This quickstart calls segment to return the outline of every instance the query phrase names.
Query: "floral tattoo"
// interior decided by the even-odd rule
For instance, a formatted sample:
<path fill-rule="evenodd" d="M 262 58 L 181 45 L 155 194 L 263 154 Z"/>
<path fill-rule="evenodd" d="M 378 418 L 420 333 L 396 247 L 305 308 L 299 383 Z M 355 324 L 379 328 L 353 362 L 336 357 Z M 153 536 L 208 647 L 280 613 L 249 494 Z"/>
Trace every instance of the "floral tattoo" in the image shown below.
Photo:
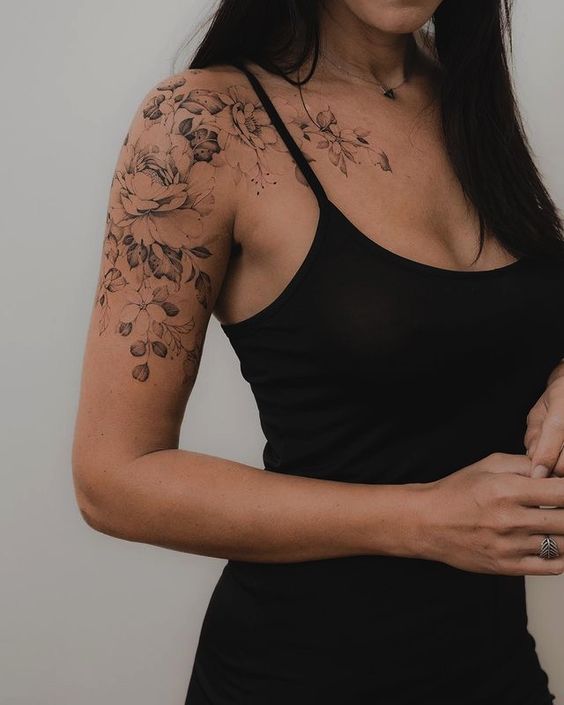
<path fill-rule="evenodd" d="M 300 120 L 298 124 L 305 140 L 311 143 L 315 140 L 317 149 L 326 150 L 329 159 L 332 164 L 340 169 L 342 173 L 348 176 L 347 162 L 360 164 L 363 157 L 367 158 L 371 164 L 380 166 L 383 171 L 392 171 L 387 154 L 382 150 L 375 150 L 370 144 L 368 140 L 369 131 L 361 128 L 347 129 L 339 127 L 336 117 L 331 110 L 327 109 L 318 113 L 315 120 Z"/>
<path fill-rule="evenodd" d="M 108 330 L 113 293 L 126 292 L 127 303 L 123 303 L 114 332 L 131 340 L 129 352 L 136 359 L 131 374 L 136 381 L 144 382 L 149 378 L 152 360 L 182 356 L 185 383 L 194 378 L 199 364 L 203 342 L 201 333 L 191 340 L 195 325 L 194 316 L 182 316 L 182 284 L 192 283 L 198 304 L 207 309 L 212 298 L 212 281 L 202 264 L 213 252 L 198 242 L 203 232 L 203 220 L 214 208 L 215 169 L 229 166 L 237 183 L 244 177 L 260 193 L 267 183 L 276 183 L 276 171 L 271 161 L 272 153 L 285 151 L 285 147 L 257 98 L 250 89 L 235 84 L 224 91 L 189 88 L 185 77 L 178 76 L 158 84 L 141 107 L 141 118 L 134 122 L 123 143 L 111 187 L 104 242 L 103 270 L 99 279 L 96 302 L 99 309 L 99 334 Z"/>
<path fill-rule="evenodd" d="M 108 330 L 115 292 L 125 293 L 127 302 L 122 302 L 114 332 L 129 340 L 129 352 L 133 358 L 132 377 L 139 382 L 148 381 L 153 361 L 181 356 L 185 382 L 193 380 L 199 366 L 204 336 L 196 332 L 194 316 L 184 312 L 186 302 L 181 299 L 184 283 L 193 285 L 197 304 L 207 310 L 212 300 L 212 280 L 203 267 L 212 253 L 202 242 L 204 219 L 214 210 L 215 169 L 229 167 L 237 184 L 243 179 L 259 194 L 287 169 L 276 156 L 288 150 L 255 93 L 245 86 L 233 85 L 223 91 L 188 87 L 186 77 L 175 76 L 158 84 L 147 97 L 123 142 L 111 186 L 104 239 L 103 259 L 96 297 L 100 335 Z M 358 164 L 363 155 L 386 171 L 392 171 L 384 151 L 376 151 L 369 144 L 366 129 L 340 129 L 331 110 L 319 112 L 314 124 L 298 116 L 298 112 L 285 101 L 276 101 L 282 120 L 299 132 L 304 141 L 326 151 L 331 162 L 347 175 L 347 162 Z M 301 173 L 294 163 L 295 175 L 304 183 Z"/>
<path fill-rule="evenodd" d="M 205 162 L 215 167 L 230 166 L 237 183 L 244 177 L 260 192 L 267 183 L 275 183 L 276 170 L 272 158 L 276 152 L 285 152 L 286 148 L 257 97 L 251 89 L 238 85 L 232 85 L 224 91 L 201 89 L 186 90 L 184 77 L 173 82 L 162 84 L 145 110 L 145 116 L 150 120 L 171 124 L 171 128 L 184 137 L 192 150 L 194 162 Z"/>

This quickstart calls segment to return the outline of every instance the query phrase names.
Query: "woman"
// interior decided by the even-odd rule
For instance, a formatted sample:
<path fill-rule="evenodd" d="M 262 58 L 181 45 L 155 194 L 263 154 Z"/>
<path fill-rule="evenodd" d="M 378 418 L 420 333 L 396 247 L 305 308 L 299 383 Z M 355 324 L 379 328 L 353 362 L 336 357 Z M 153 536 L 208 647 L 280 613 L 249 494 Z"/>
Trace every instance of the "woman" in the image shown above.
<path fill-rule="evenodd" d="M 142 100 L 128 130 L 112 181 L 98 292 L 87 344 L 73 458 L 77 502 L 88 525 L 109 535 L 228 560 L 205 613 L 186 705 L 288 705 L 384 703 L 388 705 L 546 705 L 554 698 L 527 628 L 524 575 L 557 575 L 564 571 L 564 518 L 553 508 L 564 506 L 561 415 L 564 405 L 564 249 L 561 223 L 531 158 L 513 100 L 505 53 L 508 7 L 492 0 L 328 0 L 318 3 L 301 0 L 223 0 L 190 66 L 158 83 Z M 263 469 L 177 447 L 181 422 L 196 375 L 212 310 L 232 344 L 256 398 L 266 439 Z"/>

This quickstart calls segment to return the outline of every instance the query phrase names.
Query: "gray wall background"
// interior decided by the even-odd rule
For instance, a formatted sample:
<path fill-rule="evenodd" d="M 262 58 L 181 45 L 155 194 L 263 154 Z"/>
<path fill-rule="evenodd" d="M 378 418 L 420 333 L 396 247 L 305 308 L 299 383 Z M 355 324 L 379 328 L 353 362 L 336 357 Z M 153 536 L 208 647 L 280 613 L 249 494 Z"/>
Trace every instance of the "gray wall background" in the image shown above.
<path fill-rule="evenodd" d="M 197 22 L 212 8 L 210 0 L 169 0 L 163 6 L 148 0 L 55 0 L 22 2 L 4 7 L 0 32 L 0 65 L 2 92 L 0 173 L 2 253 L 2 361 L 0 368 L 2 487 L 0 497 L 0 705 L 179 705 L 183 702 L 200 627 L 210 593 L 225 561 L 112 539 L 91 530 L 81 519 L 74 500 L 69 459 L 85 335 L 95 286 L 110 179 L 118 150 L 132 111 L 151 84 L 168 74 L 173 53 Z M 564 203 L 562 38 L 564 6 L 560 0 L 517 0 L 515 16 L 515 73 L 518 92 L 533 148 L 552 194 L 561 208 Z M 182 439 L 182 446 L 259 466 L 263 440 L 254 403 L 225 337 L 212 319 L 199 377 L 187 410 Z M 564 702 L 564 577 L 527 577 L 530 626 L 553 691 Z"/>

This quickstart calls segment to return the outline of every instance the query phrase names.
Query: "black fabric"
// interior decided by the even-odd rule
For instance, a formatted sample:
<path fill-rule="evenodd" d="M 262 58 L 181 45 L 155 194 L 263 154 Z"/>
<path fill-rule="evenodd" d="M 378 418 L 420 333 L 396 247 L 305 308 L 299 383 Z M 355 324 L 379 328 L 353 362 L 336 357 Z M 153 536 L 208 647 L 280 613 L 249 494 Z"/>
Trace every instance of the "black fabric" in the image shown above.
<path fill-rule="evenodd" d="M 240 361 L 240 369 L 255 395 L 265 436 L 264 467 L 272 471 L 355 483 L 401 483 L 433 481 L 495 452 L 522 453 L 527 412 L 544 389 L 548 375 L 564 354 L 564 281 L 562 265 L 525 259 L 497 269 L 477 272 L 452 271 L 420 263 L 391 252 L 367 237 L 331 202 L 255 76 L 241 66 L 319 201 L 319 221 L 311 247 L 295 276 L 275 300 L 249 319 L 222 327 Z M 440 562 L 396 557 L 363 555 L 294 563 L 228 561 L 218 581 L 205 614 L 186 700 L 186 705 L 540 705 L 552 701 L 547 675 L 538 661 L 533 636 L 528 632 L 524 577 L 465 572 Z"/>

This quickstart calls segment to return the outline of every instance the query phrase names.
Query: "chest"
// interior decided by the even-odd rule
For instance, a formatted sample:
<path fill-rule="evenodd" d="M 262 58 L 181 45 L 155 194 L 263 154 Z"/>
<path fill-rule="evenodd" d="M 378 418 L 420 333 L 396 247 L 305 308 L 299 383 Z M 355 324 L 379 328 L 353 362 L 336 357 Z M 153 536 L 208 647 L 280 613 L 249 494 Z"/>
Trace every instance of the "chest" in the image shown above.
<path fill-rule="evenodd" d="M 479 260 L 475 261 L 479 240 L 478 218 L 474 208 L 466 200 L 446 152 L 437 103 L 420 99 L 413 105 L 386 104 L 379 95 L 378 102 L 347 101 L 343 98 L 327 98 L 319 94 L 306 98 L 302 110 L 297 93 L 279 93 L 271 89 L 276 110 L 291 136 L 291 142 L 269 124 L 257 133 L 258 148 L 251 164 L 252 187 L 242 180 L 238 193 L 239 204 L 235 235 L 240 247 L 231 262 L 217 309 L 219 317 L 231 321 L 244 319 L 265 308 L 283 292 L 301 267 L 314 240 L 320 217 L 319 204 L 300 164 L 302 158 L 294 159 L 290 148 L 293 141 L 321 184 L 332 204 L 355 231 L 378 246 L 405 258 L 436 267 L 457 270 L 485 270 L 503 266 L 515 260 L 488 232 Z M 258 129 L 255 121 L 249 128 Z"/>
<path fill-rule="evenodd" d="M 347 104 L 343 97 L 324 101 L 316 95 L 301 110 L 298 97 L 290 94 L 278 97 L 275 102 L 293 136 L 323 185 L 329 197 L 357 227 L 370 238 L 401 255 L 439 266 L 462 269 L 468 267 L 477 254 L 478 234 L 477 214 L 465 198 L 446 153 L 437 105 L 430 103 L 408 108 L 381 100 L 361 109 Z M 275 183 L 267 183 L 257 192 L 244 194 L 238 234 L 255 261 L 277 262 L 283 271 L 286 257 L 292 269 L 291 248 L 300 253 L 300 243 L 306 243 L 316 217 L 315 200 L 284 145 L 274 144 L 264 152 L 265 164 Z M 503 264 L 511 259 L 489 240 L 478 266 L 483 268 Z"/>
<path fill-rule="evenodd" d="M 323 408 L 364 409 L 370 416 L 382 409 L 387 418 L 419 426 L 428 418 L 430 403 L 446 419 L 458 409 L 479 408 L 494 401 L 507 406 L 509 393 L 519 418 L 541 393 L 549 374 L 564 354 L 564 283 L 563 270 L 524 261 L 490 272 L 447 272 L 414 266 L 411 261 L 393 259 L 383 252 L 365 247 L 363 239 L 355 238 L 348 243 L 345 223 L 334 214 L 325 224 L 306 266 L 292 281 L 289 289 L 259 318 L 235 332 L 234 343 L 248 380 L 259 390 L 276 388 L 276 399 L 319 409 L 320 397 L 324 398 Z"/>

